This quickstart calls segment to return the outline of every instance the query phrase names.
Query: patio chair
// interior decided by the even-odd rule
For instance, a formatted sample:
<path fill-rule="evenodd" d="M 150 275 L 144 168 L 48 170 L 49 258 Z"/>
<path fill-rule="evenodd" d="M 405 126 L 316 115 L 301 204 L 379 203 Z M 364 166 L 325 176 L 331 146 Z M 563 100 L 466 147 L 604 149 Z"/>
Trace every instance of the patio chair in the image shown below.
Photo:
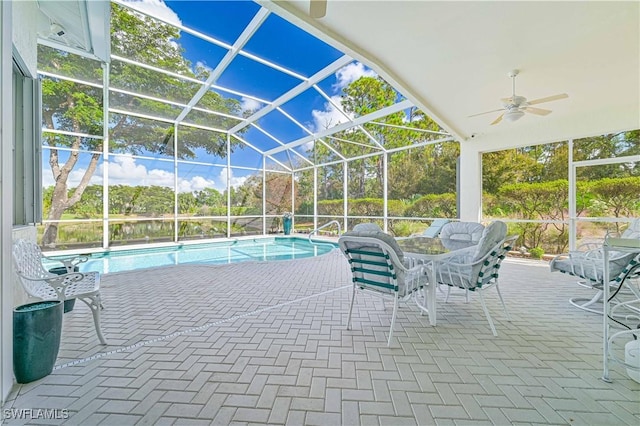
<path fill-rule="evenodd" d="M 493 334 L 497 337 L 497 332 L 485 302 L 483 292 L 490 288 L 495 287 L 506 316 L 510 322 L 510 317 L 498 286 L 499 270 L 502 261 L 518 236 L 512 236 L 506 239 L 507 225 L 500 221 L 494 221 L 485 228 L 477 245 L 459 251 L 460 253 L 434 263 L 435 281 L 438 285 L 446 285 L 450 287 L 457 287 L 463 289 L 467 292 L 474 292 L 478 294 L 482 307 Z"/>
<path fill-rule="evenodd" d="M 383 232 L 382 228 L 380 228 L 380 226 L 375 223 L 370 222 L 372 223 L 362 223 L 355 225 L 352 231 L 357 232 Z"/>
<path fill-rule="evenodd" d="M 353 289 L 346 328 L 350 331 L 353 306 L 357 290 L 385 299 L 393 300 L 393 311 L 388 340 L 388 347 L 391 343 L 399 301 L 410 299 L 413 295 L 417 304 L 423 311 L 427 311 L 423 293 L 423 303 L 418 302 L 418 293 L 427 282 L 422 263 L 413 267 L 408 267 L 401 250 L 392 236 L 383 232 L 357 231 L 353 231 L 343 234 L 339 239 L 340 249 L 347 258 L 351 268 L 353 285 Z"/>
<path fill-rule="evenodd" d="M 15 269 L 23 287 L 28 296 L 29 301 L 52 300 L 58 300 L 63 301 L 71 299 L 78 299 L 87 304 L 92 313 L 96 332 L 101 344 L 106 345 L 107 343 L 102 334 L 100 326 L 100 310 L 102 306 L 100 296 L 100 276 L 98 272 L 73 272 L 75 266 L 87 260 L 81 256 L 61 261 L 67 270 L 66 274 L 59 275 L 48 272 L 43 266 L 44 257 L 38 245 L 32 242 L 20 239 L 16 241 L 13 248 L 13 258 Z"/>
<path fill-rule="evenodd" d="M 573 251 L 559 255 L 550 261 L 550 272 L 560 272 L 579 277 L 578 284 L 596 290 L 596 292 L 592 298 L 586 298 L 576 297 L 568 300 L 572 305 L 586 311 L 599 314 L 604 312 L 594 307 L 602 303 L 603 289 L 603 255 L 602 244 L 596 245 L 592 242 Z M 618 278 L 630 265 L 637 253 L 611 251 L 609 257 L 609 265 L 611 281 L 609 285 L 617 288 L 620 282 Z M 621 238 L 634 239 L 640 238 L 640 219 L 634 219 L 620 236 Z"/>
<path fill-rule="evenodd" d="M 411 236 L 417 236 L 430 238 L 434 238 L 438 237 L 442 229 L 446 224 L 450 223 L 450 219 L 435 219 L 428 228 L 421 233 L 415 234 Z"/>
<path fill-rule="evenodd" d="M 481 224 L 476 222 L 448 222 L 450 223 L 444 224 L 440 232 L 439 237 L 444 240 L 455 240 L 468 241 L 476 243 L 482 238 L 485 227 Z"/>

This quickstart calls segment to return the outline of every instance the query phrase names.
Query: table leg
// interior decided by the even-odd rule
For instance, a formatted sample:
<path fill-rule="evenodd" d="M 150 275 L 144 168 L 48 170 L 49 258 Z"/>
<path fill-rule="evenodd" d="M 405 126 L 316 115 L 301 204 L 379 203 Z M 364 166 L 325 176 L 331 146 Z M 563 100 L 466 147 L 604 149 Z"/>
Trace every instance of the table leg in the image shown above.
<path fill-rule="evenodd" d="M 610 383 L 608 361 L 608 351 L 609 345 L 608 336 L 609 330 L 608 326 L 610 307 L 608 299 L 609 299 L 609 282 L 610 278 L 609 273 L 609 248 L 603 245 L 603 321 L 603 373 L 602 380 L 606 382 Z"/>
<path fill-rule="evenodd" d="M 433 326 L 436 326 L 436 288 L 437 284 L 435 279 L 436 275 L 435 262 L 431 261 L 431 272 L 429 275 L 428 298 L 427 304 L 430 324 Z"/>

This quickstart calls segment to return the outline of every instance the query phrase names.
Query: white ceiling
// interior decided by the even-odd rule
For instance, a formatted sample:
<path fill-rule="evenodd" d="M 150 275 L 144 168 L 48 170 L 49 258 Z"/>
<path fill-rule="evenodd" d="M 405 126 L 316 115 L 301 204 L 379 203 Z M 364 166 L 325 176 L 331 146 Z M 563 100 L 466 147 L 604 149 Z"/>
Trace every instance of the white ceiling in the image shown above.
<path fill-rule="evenodd" d="M 487 150 L 555 141 L 640 128 L 640 2 L 530 1 L 404 1 L 328 0 L 326 17 L 314 20 L 308 16 L 309 0 L 291 1 L 257 1 L 288 20 L 368 65 L 390 82 L 415 104 L 427 112 L 460 141 L 470 140 L 478 149 Z M 66 2 L 38 0 L 47 22 L 58 22 L 75 33 L 75 37 L 90 45 L 85 49 L 99 57 L 108 59 L 108 2 L 79 0 Z M 511 81 L 507 74 L 513 69 L 521 70 L 516 82 L 516 93 L 530 100 L 566 92 L 570 98 L 540 105 L 554 112 L 544 117 L 528 115 L 516 122 L 504 122 L 494 126 L 489 125 L 500 112 L 470 118 L 469 115 L 501 108 L 500 98 L 511 96 Z"/>
<path fill-rule="evenodd" d="M 109 21 L 110 5 L 108 1 L 67 0 L 63 1 L 57 0 L 36 0 L 40 12 L 37 23 L 39 42 L 48 46 L 86 55 L 104 61 L 109 61 Z"/>
<path fill-rule="evenodd" d="M 259 2 L 306 30 L 338 47 L 373 68 L 457 137 L 490 149 L 547 142 L 640 128 L 640 2 L 572 2 L 350 1 L 328 0 L 326 17 L 315 20 L 308 16 L 309 1 Z M 516 122 L 489 126 L 498 113 L 469 118 L 470 114 L 501 108 L 500 98 L 511 96 L 511 81 L 507 74 L 512 68 L 521 70 L 516 82 L 516 92 L 530 100 L 566 92 L 570 98 L 540 105 L 554 111 L 546 117 L 528 115 Z"/>

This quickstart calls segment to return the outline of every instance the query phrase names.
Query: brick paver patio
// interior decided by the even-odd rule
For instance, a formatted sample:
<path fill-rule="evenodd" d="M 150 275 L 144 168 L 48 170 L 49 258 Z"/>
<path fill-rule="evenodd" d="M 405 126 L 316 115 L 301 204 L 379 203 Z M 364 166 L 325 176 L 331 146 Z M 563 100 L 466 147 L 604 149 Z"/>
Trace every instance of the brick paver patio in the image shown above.
<path fill-rule="evenodd" d="M 385 346 L 391 313 L 379 299 L 360 294 L 355 304 L 353 330 L 345 330 L 350 293 L 350 274 L 344 257 L 336 251 L 318 258 L 268 263 L 244 263 L 220 266 L 179 266 L 104 275 L 102 289 L 103 299 L 102 326 L 110 346 L 99 346 L 88 307 L 80 302 L 65 318 L 62 344 L 55 372 L 38 382 L 17 386 L 4 409 L 66 409 L 67 419 L 6 420 L 8 424 L 290 424 L 294 425 L 505 424 L 640 424 L 640 385 L 630 379 L 620 365 L 611 365 L 611 383 L 602 382 L 601 317 L 569 306 L 568 297 L 593 295 L 591 291 L 577 286 L 571 277 L 549 273 L 547 262 L 506 259 L 501 274 L 501 287 L 513 320 L 507 323 L 494 291 L 486 295 L 499 335 L 493 338 L 478 300 L 466 304 L 461 292 L 446 303 L 439 293 L 438 327 L 433 328 L 411 303 L 400 309 L 392 348 Z"/>

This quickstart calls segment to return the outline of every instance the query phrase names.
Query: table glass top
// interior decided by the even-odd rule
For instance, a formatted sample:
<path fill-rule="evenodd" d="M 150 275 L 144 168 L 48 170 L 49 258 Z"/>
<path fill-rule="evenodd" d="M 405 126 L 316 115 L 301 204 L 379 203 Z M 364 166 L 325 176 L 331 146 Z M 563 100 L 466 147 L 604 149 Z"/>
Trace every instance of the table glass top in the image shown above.
<path fill-rule="evenodd" d="M 413 237 L 409 238 L 396 240 L 403 252 L 412 253 L 431 255 L 437 255 L 447 253 L 456 250 L 462 249 L 476 245 L 476 243 L 469 241 L 422 237 Z"/>

